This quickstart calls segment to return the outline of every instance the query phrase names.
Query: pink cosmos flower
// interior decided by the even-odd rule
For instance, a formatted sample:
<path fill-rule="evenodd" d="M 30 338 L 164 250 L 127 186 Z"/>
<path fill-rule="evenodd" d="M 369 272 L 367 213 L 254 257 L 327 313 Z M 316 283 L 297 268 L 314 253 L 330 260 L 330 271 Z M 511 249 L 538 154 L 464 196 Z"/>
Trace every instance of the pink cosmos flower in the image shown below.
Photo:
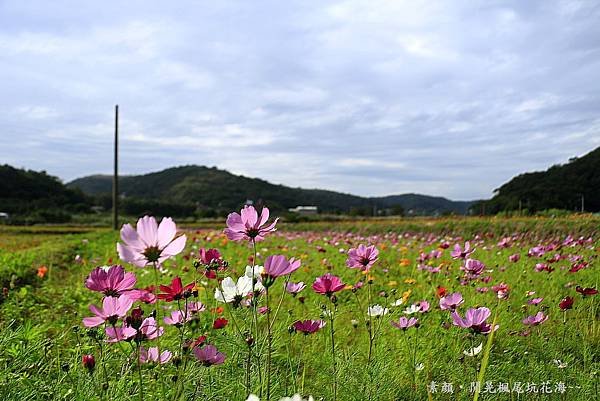
<path fill-rule="evenodd" d="M 172 355 L 171 351 L 165 350 L 161 353 L 159 359 L 158 351 L 158 347 L 152 347 L 148 349 L 144 348 L 145 347 L 140 347 L 139 353 L 140 351 L 139 359 L 141 363 L 149 363 L 153 362 L 154 363 L 165 364 L 171 359 Z"/>
<path fill-rule="evenodd" d="M 307 286 L 302 282 L 295 283 L 291 282 L 288 282 L 285 287 L 285 290 L 293 296 L 295 296 L 305 288 Z"/>
<path fill-rule="evenodd" d="M 418 327 L 419 323 L 419 320 L 413 317 L 409 318 L 403 316 L 401 317 L 400 317 L 398 321 L 392 321 L 391 324 L 393 326 L 404 331 L 411 327 Z"/>
<path fill-rule="evenodd" d="M 282 255 L 271 255 L 266 258 L 264 265 L 264 269 L 262 273 L 263 279 L 263 285 L 268 286 L 269 282 L 274 281 L 277 277 L 289 275 L 296 270 L 301 266 L 301 261 L 292 258 L 288 261 L 286 257 Z"/>
<path fill-rule="evenodd" d="M 97 267 L 86 277 L 85 286 L 92 291 L 102 292 L 106 297 L 117 297 L 133 289 L 136 283 L 136 276 L 132 273 L 126 273 L 123 267 L 119 265 Z"/>
<path fill-rule="evenodd" d="M 463 259 L 467 258 L 470 254 L 474 252 L 475 249 L 471 249 L 470 242 L 466 241 L 464 245 L 464 250 L 459 244 L 455 244 L 455 245 L 451 253 L 451 257 L 454 259 Z"/>
<path fill-rule="evenodd" d="M 113 343 L 121 341 L 126 341 L 136 336 L 137 330 L 132 327 L 128 326 L 124 323 L 120 326 L 116 326 L 106 327 L 105 332 L 108 338 L 108 343 Z"/>
<path fill-rule="evenodd" d="M 85 327 L 95 327 L 107 322 L 112 325 L 116 323 L 118 319 L 124 317 L 132 306 L 133 302 L 128 296 L 122 296 L 118 297 L 105 297 L 103 300 L 102 310 L 95 305 L 90 305 L 89 308 L 92 313 L 97 316 L 91 317 L 87 317 L 82 320 Z"/>
<path fill-rule="evenodd" d="M 313 289 L 316 293 L 328 296 L 330 297 L 333 294 L 343 289 L 345 285 L 340 278 L 330 273 L 326 273 L 326 274 L 316 279 L 312 286 Z"/>
<path fill-rule="evenodd" d="M 522 323 L 526 325 L 536 326 L 541 324 L 547 320 L 548 316 L 544 314 L 544 313 L 540 311 L 535 315 L 529 316 L 524 319 L 523 319 Z"/>
<path fill-rule="evenodd" d="M 480 307 L 478 308 L 472 308 L 468 309 L 463 319 L 455 310 L 451 315 L 453 320 L 453 324 L 460 327 L 469 329 L 476 333 L 487 334 L 492 331 L 492 325 L 485 322 L 491 315 L 491 311 L 485 307 Z M 497 325 L 494 329 L 498 329 Z"/>
<path fill-rule="evenodd" d="M 541 297 L 539 298 L 534 298 L 528 301 L 528 304 L 532 305 L 536 305 L 540 304 L 543 300 L 545 298 Z"/>
<path fill-rule="evenodd" d="M 373 265 L 378 259 L 379 250 L 373 245 L 367 246 L 360 244 L 357 248 L 353 248 L 348 251 L 348 257 L 346 263 L 347 267 L 352 268 L 358 268 L 364 271 L 369 271 Z"/>
<path fill-rule="evenodd" d="M 206 307 L 202 302 L 198 301 L 187 302 L 187 309 L 190 313 L 194 314 L 205 311 Z"/>
<path fill-rule="evenodd" d="M 461 268 L 467 275 L 469 277 L 473 278 L 478 276 L 484 271 L 485 267 L 485 265 L 480 261 L 475 259 L 471 259 L 470 258 L 466 259 L 464 264 Z"/>
<path fill-rule="evenodd" d="M 423 301 L 419 301 L 414 304 L 417 305 L 420 313 L 425 313 L 429 311 L 430 307 L 430 305 L 428 301 L 424 300 Z"/>
<path fill-rule="evenodd" d="M 459 306 L 465 302 L 460 292 L 456 292 L 445 296 L 441 298 L 439 303 L 442 310 L 449 310 L 453 311 Z"/>
<path fill-rule="evenodd" d="M 171 312 L 172 313 L 168 316 L 164 317 L 163 320 L 167 325 L 173 325 L 177 327 L 178 327 L 182 325 L 186 322 L 190 320 L 191 320 L 191 316 L 187 316 L 182 312 L 178 310 L 175 311 Z"/>
<path fill-rule="evenodd" d="M 235 241 L 246 240 L 257 242 L 263 240 L 266 235 L 277 230 L 275 227 L 279 219 L 276 219 L 271 225 L 266 225 L 269 218 L 269 209 L 264 206 L 259 216 L 254 207 L 246 205 L 241 211 L 240 214 L 236 213 L 230 213 L 227 218 L 226 223 L 228 227 L 224 231 L 228 238 Z"/>
<path fill-rule="evenodd" d="M 509 256 L 509 261 L 513 263 L 515 263 L 519 261 L 520 257 L 520 255 L 518 254 L 513 254 Z"/>
<path fill-rule="evenodd" d="M 305 335 L 313 334 L 325 326 L 325 321 L 321 320 L 305 320 L 303 321 L 298 321 L 294 322 L 292 326 L 295 330 L 304 334 Z"/>
<path fill-rule="evenodd" d="M 164 327 L 158 327 L 157 323 L 153 317 L 149 317 L 144 319 L 138 331 L 138 336 L 142 338 L 142 339 L 146 339 L 151 340 L 163 335 L 164 331 Z"/>
<path fill-rule="evenodd" d="M 159 226 L 154 217 L 144 216 L 137 221 L 137 231 L 129 224 L 122 225 L 121 234 L 122 243 L 117 243 L 117 250 L 121 259 L 132 264 L 139 267 L 143 267 L 154 263 L 161 264 L 169 258 L 178 254 L 184 249 L 186 241 L 186 235 L 177 236 L 177 229 L 175 224 L 171 218 L 163 218 Z"/>
<path fill-rule="evenodd" d="M 215 346 L 211 345 L 206 345 L 202 347 L 196 347 L 192 350 L 195 356 L 204 366 L 209 367 L 215 365 L 219 365 L 224 363 L 226 357 L 224 353 L 219 352 Z"/>

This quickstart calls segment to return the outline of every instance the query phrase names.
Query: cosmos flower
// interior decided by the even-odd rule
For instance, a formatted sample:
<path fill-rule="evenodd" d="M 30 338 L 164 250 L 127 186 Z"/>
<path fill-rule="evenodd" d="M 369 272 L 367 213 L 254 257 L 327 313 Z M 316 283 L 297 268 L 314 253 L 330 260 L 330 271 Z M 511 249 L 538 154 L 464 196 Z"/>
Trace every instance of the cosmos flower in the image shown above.
<path fill-rule="evenodd" d="M 96 316 L 92 317 L 87 317 L 82 320 L 85 327 L 95 327 L 107 322 L 112 325 L 116 323 L 118 319 L 126 316 L 128 311 L 131 309 L 133 302 L 128 296 L 121 296 L 119 297 L 105 297 L 103 300 L 102 310 L 95 305 L 89 305 L 90 311 Z"/>
<path fill-rule="evenodd" d="M 574 302 L 574 298 L 569 296 L 568 296 L 564 298 L 559 302 L 559 308 L 564 311 L 569 310 L 567 309 L 572 309 Z"/>
<path fill-rule="evenodd" d="M 254 206 L 245 205 L 240 214 L 236 213 L 230 213 L 226 221 L 227 227 L 224 232 L 230 240 L 238 241 L 243 240 L 255 241 L 257 242 L 263 240 L 266 235 L 277 230 L 275 227 L 279 219 L 276 219 L 271 225 L 266 225 L 269 218 L 269 209 L 264 206 L 259 216 Z"/>
<path fill-rule="evenodd" d="M 221 283 L 221 289 L 215 289 L 215 299 L 221 302 L 232 303 L 237 307 L 245 297 L 252 293 L 253 279 L 245 275 L 238 278 L 237 285 L 231 277 L 226 277 Z M 260 282 L 254 284 L 255 291 L 259 291 L 264 288 Z"/>
<path fill-rule="evenodd" d="M 294 322 L 292 326 L 297 332 L 301 332 L 305 335 L 313 334 L 325 326 L 325 321 L 321 320 L 308 320 L 300 321 L 301 320 Z"/>
<path fill-rule="evenodd" d="M 490 333 L 492 330 L 492 325 L 485 321 L 491 316 L 491 311 L 485 307 L 480 307 L 478 308 L 469 308 L 466 313 L 463 319 L 455 310 L 451 315 L 453 320 L 453 324 L 460 327 L 469 329 L 475 333 L 486 334 Z M 497 324 L 494 329 L 498 328 Z"/>
<path fill-rule="evenodd" d="M 477 355 L 482 351 L 483 347 L 483 342 L 477 346 L 463 351 L 463 354 L 466 356 L 473 357 Z"/>
<path fill-rule="evenodd" d="M 510 262 L 515 263 L 519 261 L 520 257 L 520 255 L 518 254 L 514 254 L 510 255 L 509 258 L 508 258 Z"/>
<path fill-rule="evenodd" d="M 461 293 L 457 292 L 442 297 L 439 302 L 440 308 L 443 310 L 455 310 L 459 306 L 464 303 L 464 300 Z"/>
<path fill-rule="evenodd" d="M 144 216 L 138 220 L 136 230 L 129 224 L 124 224 L 120 232 L 123 243 L 117 243 L 117 250 L 121 259 L 138 267 L 143 267 L 155 263 L 159 265 L 169 258 L 178 254 L 184 249 L 186 241 L 186 235 L 177 236 L 177 229 L 175 224 L 171 218 L 164 217 L 159 226 L 154 217 Z"/>
<path fill-rule="evenodd" d="M 475 249 L 472 249 L 469 241 L 466 241 L 464 245 L 464 250 L 459 244 L 455 244 L 455 245 L 451 253 L 451 257 L 454 259 L 464 259 L 474 252 Z"/>
<path fill-rule="evenodd" d="M 523 319 L 522 323 L 526 325 L 536 326 L 541 324 L 547 320 L 548 316 L 544 314 L 544 313 L 540 311 L 535 315 L 529 316 L 524 319 Z"/>
<path fill-rule="evenodd" d="M 209 344 L 202 347 L 195 347 L 193 350 L 194 355 L 204 366 L 209 367 L 216 365 L 219 365 L 224 363 L 226 357 L 224 353 L 219 352 L 215 346 Z"/>
<path fill-rule="evenodd" d="M 492 290 L 497 294 L 498 299 L 506 299 L 509 297 L 510 289 L 508 285 L 503 282 L 500 282 L 502 283 L 492 286 Z"/>
<path fill-rule="evenodd" d="M 374 304 L 376 305 L 369 306 L 367 310 L 367 314 L 371 317 L 375 317 L 377 318 L 385 315 L 389 312 L 389 308 L 385 308 L 378 304 Z"/>
<path fill-rule="evenodd" d="M 171 359 L 172 355 L 171 351 L 165 350 L 161 353 L 159 358 L 158 351 L 158 347 L 152 347 L 148 349 L 144 348 L 145 347 L 140 347 L 139 354 L 140 352 L 139 359 L 141 363 L 154 363 L 165 364 Z"/>
<path fill-rule="evenodd" d="M 177 301 L 190 296 L 192 288 L 195 286 L 195 283 L 191 283 L 183 287 L 182 281 L 180 277 L 176 276 L 172 281 L 170 286 L 160 285 L 160 289 L 164 293 L 158 293 L 157 297 L 166 301 L 167 302 Z"/>
<path fill-rule="evenodd" d="M 590 287 L 589 288 L 585 288 L 580 286 L 576 286 L 576 291 L 585 297 L 586 296 L 591 296 L 597 294 L 598 292 L 599 291 L 594 288 Z"/>
<path fill-rule="evenodd" d="M 163 318 L 164 323 L 168 325 L 180 326 L 191 319 L 191 316 L 187 316 L 182 312 L 178 310 L 174 311 L 172 311 L 170 315 Z"/>
<path fill-rule="evenodd" d="M 391 324 L 392 325 L 397 328 L 402 330 L 405 331 L 411 327 L 419 327 L 419 320 L 413 317 L 409 318 L 403 316 L 401 317 L 400 317 L 398 321 L 392 321 Z"/>
<path fill-rule="evenodd" d="M 263 284 L 266 288 L 271 285 L 277 277 L 289 275 L 301 266 L 301 261 L 293 258 L 289 260 L 283 255 L 271 255 L 266 258 L 264 265 L 264 269 L 262 273 L 263 279 Z"/>
<path fill-rule="evenodd" d="M 217 329 L 215 330 L 221 329 L 227 326 L 228 322 L 228 320 L 222 317 L 220 317 L 216 319 L 215 320 L 213 323 L 213 329 Z"/>
<path fill-rule="evenodd" d="M 544 299 L 543 297 L 538 297 L 540 298 L 533 298 L 527 302 L 529 303 L 527 304 L 533 305 L 537 305 L 541 303 Z"/>
<path fill-rule="evenodd" d="M 126 273 L 124 268 L 119 265 L 113 265 L 111 266 L 104 266 L 95 268 L 86 278 L 85 285 L 89 290 L 103 293 L 106 296 L 117 297 L 132 290 L 135 285 L 137 280 L 135 274 L 131 273 Z"/>
<path fill-rule="evenodd" d="M 348 251 L 348 257 L 346 263 L 347 267 L 352 268 L 358 268 L 364 271 L 369 271 L 373 264 L 378 260 L 378 256 L 379 252 L 374 245 L 367 246 L 360 244 L 357 248 L 353 248 Z"/>
<path fill-rule="evenodd" d="M 326 274 L 316 279 L 312 286 L 313 289 L 316 293 L 324 295 L 329 296 L 329 297 L 336 292 L 341 291 L 345 286 L 339 277 L 335 276 L 330 273 L 326 273 Z"/>
<path fill-rule="evenodd" d="M 302 282 L 295 283 L 291 282 L 287 282 L 285 286 L 285 290 L 293 296 L 295 296 L 304 289 L 306 288 L 306 285 Z"/>
<path fill-rule="evenodd" d="M 466 258 L 464 265 L 460 268 L 470 277 L 476 277 L 480 275 L 484 270 L 485 269 L 485 265 L 480 261 L 475 259 L 472 259 L 468 258 L 467 260 Z"/>

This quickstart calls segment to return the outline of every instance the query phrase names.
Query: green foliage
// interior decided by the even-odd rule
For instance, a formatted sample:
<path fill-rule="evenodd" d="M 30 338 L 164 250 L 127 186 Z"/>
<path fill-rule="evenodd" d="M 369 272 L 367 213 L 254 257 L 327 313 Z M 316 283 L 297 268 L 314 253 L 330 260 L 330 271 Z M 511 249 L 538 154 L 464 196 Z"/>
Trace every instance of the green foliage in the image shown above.
<path fill-rule="evenodd" d="M 600 147 L 584 156 L 572 159 L 564 165 L 555 165 L 545 171 L 522 174 L 514 178 L 496 190 L 496 195 L 488 201 L 482 201 L 472 206 L 473 213 L 480 213 L 485 209 L 486 213 L 492 214 L 508 210 L 527 209 L 534 213 L 550 209 L 558 209 L 576 211 L 581 211 L 581 198 L 584 196 L 585 210 L 589 212 L 600 212 Z"/>

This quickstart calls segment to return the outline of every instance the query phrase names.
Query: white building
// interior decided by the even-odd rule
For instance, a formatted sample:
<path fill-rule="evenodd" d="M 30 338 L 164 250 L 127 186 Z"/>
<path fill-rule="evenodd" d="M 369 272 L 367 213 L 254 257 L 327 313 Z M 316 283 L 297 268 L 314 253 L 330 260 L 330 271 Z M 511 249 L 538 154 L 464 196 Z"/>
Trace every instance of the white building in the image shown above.
<path fill-rule="evenodd" d="M 296 213 L 303 215 L 315 215 L 319 212 L 317 206 L 297 206 L 297 207 L 287 209 L 291 212 Z"/>

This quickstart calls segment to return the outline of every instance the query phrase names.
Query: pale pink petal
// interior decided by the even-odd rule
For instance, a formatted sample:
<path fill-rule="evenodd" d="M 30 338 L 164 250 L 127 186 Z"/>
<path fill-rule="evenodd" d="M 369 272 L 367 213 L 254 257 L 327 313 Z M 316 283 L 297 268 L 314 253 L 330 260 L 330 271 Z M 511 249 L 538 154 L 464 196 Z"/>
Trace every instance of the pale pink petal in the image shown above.
<path fill-rule="evenodd" d="M 261 212 L 260 221 L 258 225 L 259 226 L 261 226 L 265 224 L 268 220 L 270 213 L 268 208 L 264 206 Z"/>
<path fill-rule="evenodd" d="M 87 317 L 83 319 L 83 322 L 84 326 L 89 328 L 98 326 L 104 323 L 104 319 L 101 317 L 96 316 L 94 317 Z"/>
<path fill-rule="evenodd" d="M 138 250 L 142 250 L 144 248 L 144 244 L 141 241 L 137 232 L 131 225 L 127 223 L 121 228 L 120 233 L 121 238 L 125 244 Z"/>
<path fill-rule="evenodd" d="M 140 238 L 143 243 L 148 247 L 157 246 L 157 236 L 158 226 L 155 218 L 150 216 L 144 216 L 138 220 L 137 225 L 137 231 Z"/>
<path fill-rule="evenodd" d="M 159 249 L 163 249 L 174 239 L 177 232 L 176 225 L 172 219 L 168 217 L 162 218 L 162 220 L 158 228 L 157 237 L 158 235 L 158 245 Z"/>
<path fill-rule="evenodd" d="M 161 253 L 161 257 L 165 257 L 174 256 L 182 252 L 185 247 L 186 242 L 187 238 L 186 235 L 181 235 L 170 243 L 168 246 L 163 249 Z"/>
<path fill-rule="evenodd" d="M 242 221 L 246 227 L 255 227 L 258 219 L 258 217 L 256 209 L 252 206 L 245 206 L 241 211 L 241 219 Z"/>

